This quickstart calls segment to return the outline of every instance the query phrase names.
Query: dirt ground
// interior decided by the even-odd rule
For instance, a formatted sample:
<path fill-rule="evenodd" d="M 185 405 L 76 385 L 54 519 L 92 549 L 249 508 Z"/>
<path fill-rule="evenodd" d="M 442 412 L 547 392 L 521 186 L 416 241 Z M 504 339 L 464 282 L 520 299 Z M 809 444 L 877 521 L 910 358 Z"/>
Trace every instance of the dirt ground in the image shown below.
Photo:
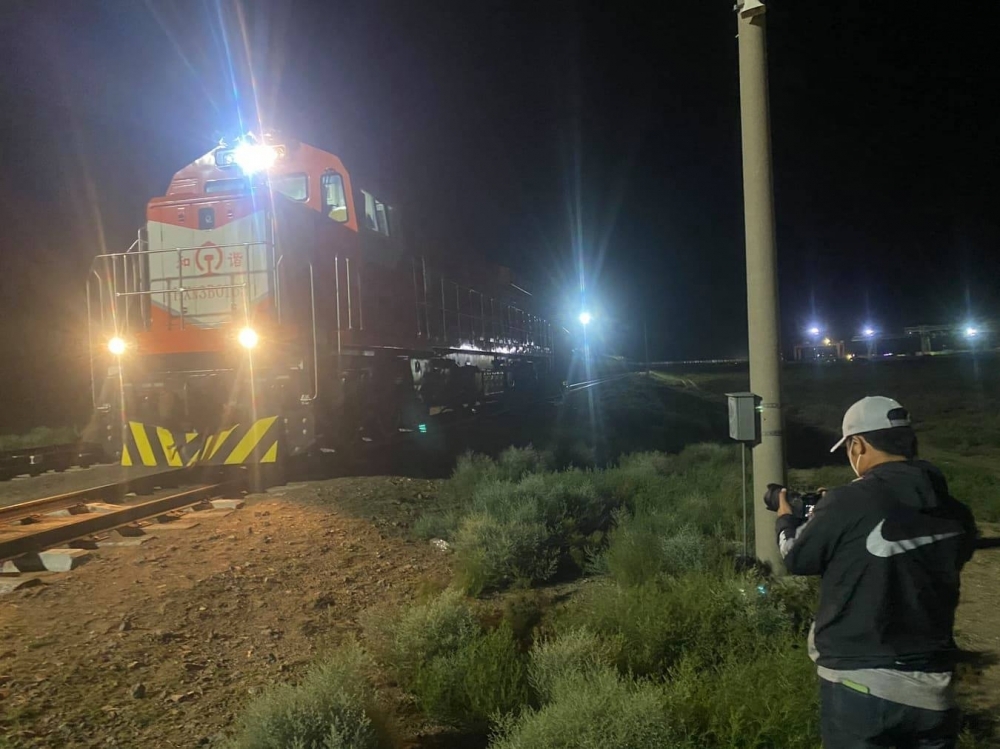
<path fill-rule="evenodd" d="M 10 593 L 0 601 L 0 733 L 11 747 L 183 747 L 218 744 L 247 700 L 269 684 L 291 679 L 320 654 L 356 629 L 356 615 L 373 604 L 402 604 L 428 586 L 441 586 L 449 579 L 448 557 L 428 545 L 403 539 L 406 522 L 434 492 L 435 482 L 397 477 L 368 477 L 295 485 L 250 498 L 244 508 L 185 530 L 155 531 L 156 538 L 140 546 L 98 550 L 93 560 L 73 572 L 48 576 L 43 585 Z"/>
<path fill-rule="evenodd" d="M 997 731 L 997 738 L 1000 742 L 1000 612 L 1000 547 L 978 550 L 963 572 L 961 601 L 956 618 L 957 639 L 960 646 L 970 654 L 969 663 L 960 667 L 961 680 L 959 689 L 965 705 L 980 713 L 975 719 L 988 721 Z M 981 529 L 984 536 L 995 539 L 1000 537 L 1000 525 L 989 525 Z"/>
<path fill-rule="evenodd" d="M 184 747 L 220 745 L 246 701 L 270 684 L 294 679 L 310 662 L 357 629 L 358 614 L 374 604 L 402 604 L 449 580 L 448 557 L 429 545 L 406 539 L 406 527 L 434 500 L 439 482 L 399 477 L 361 477 L 293 485 L 248 498 L 246 506 L 223 517 L 209 517 L 189 530 L 154 531 L 155 538 L 141 546 L 99 550 L 93 560 L 74 572 L 48 576 L 43 585 L 14 592 L 0 599 L 0 713 L 8 747 Z M 966 669 L 963 689 L 983 715 L 1000 713 L 1000 625 L 999 550 L 981 551 L 966 570 L 959 626 L 962 645 L 987 655 Z"/>

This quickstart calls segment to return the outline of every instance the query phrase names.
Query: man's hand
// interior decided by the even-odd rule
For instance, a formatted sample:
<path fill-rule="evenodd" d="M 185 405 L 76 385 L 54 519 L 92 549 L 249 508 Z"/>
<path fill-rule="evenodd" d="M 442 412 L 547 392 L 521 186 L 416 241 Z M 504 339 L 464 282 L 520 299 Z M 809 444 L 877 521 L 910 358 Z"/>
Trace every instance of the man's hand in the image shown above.
<path fill-rule="evenodd" d="M 777 512 L 777 517 L 780 517 L 793 514 L 793 510 L 787 500 L 787 489 L 782 489 L 779 495 L 779 506 Z"/>

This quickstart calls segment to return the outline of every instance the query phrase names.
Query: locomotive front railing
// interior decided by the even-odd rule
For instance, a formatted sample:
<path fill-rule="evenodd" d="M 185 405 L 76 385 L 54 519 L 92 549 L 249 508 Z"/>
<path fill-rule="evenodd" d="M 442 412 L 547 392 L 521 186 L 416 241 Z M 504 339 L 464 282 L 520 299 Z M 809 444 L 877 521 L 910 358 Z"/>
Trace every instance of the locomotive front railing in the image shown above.
<path fill-rule="evenodd" d="M 242 249 L 247 262 L 246 270 L 197 274 L 184 274 L 185 253 L 198 252 L 205 247 L 180 247 L 152 250 L 142 249 L 141 237 L 124 253 L 107 253 L 96 256 L 92 270 L 100 285 L 102 305 L 102 323 L 106 328 L 110 312 L 116 335 L 124 334 L 132 328 L 134 306 L 129 300 L 135 298 L 146 301 L 161 295 L 165 298 L 180 294 L 178 315 L 180 326 L 184 327 L 188 313 L 183 302 L 185 293 L 202 289 L 225 290 L 241 290 L 245 309 L 249 302 L 246 294 L 255 276 L 272 277 L 271 262 L 264 268 L 254 270 L 252 249 L 262 247 L 274 251 L 269 242 L 244 242 L 212 246 L 220 251 Z M 151 257 L 176 254 L 177 262 L 177 273 L 150 279 L 148 264 Z M 228 284 L 185 286 L 185 280 L 240 277 L 243 281 Z M 143 328 L 149 328 L 149 306 L 141 302 L 138 311 Z M 198 316 L 212 317 L 224 314 L 208 312 Z M 280 305 L 276 290 L 275 305 L 280 315 Z M 151 288 L 155 284 L 164 284 L 163 288 Z"/>

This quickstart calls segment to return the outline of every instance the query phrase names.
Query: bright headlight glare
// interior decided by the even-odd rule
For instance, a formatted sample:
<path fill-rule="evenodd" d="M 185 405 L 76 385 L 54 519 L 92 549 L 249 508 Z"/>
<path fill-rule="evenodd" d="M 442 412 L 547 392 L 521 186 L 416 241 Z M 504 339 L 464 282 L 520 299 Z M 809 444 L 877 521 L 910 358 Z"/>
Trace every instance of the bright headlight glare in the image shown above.
<path fill-rule="evenodd" d="M 126 342 L 122 337 L 115 336 L 108 341 L 108 349 L 114 356 L 120 356 L 125 353 L 127 346 Z"/>
<path fill-rule="evenodd" d="M 237 338 L 240 345 L 247 349 L 251 349 L 255 347 L 259 341 L 259 336 L 252 328 L 246 327 L 241 330 L 238 335 Z"/>
<path fill-rule="evenodd" d="M 243 172 L 248 175 L 267 170 L 274 164 L 277 158 L 277 151 L 272 147 L 264 144 L 243 142 L 234 148 L 233 159 Z"/>

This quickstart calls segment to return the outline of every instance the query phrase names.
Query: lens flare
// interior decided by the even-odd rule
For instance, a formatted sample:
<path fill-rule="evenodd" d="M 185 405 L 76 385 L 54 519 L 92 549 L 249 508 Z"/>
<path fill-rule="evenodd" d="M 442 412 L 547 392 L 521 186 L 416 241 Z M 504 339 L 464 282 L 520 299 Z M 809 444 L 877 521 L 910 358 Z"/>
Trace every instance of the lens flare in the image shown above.
<path fill-rule="evenodd" d="M 259 336 L 252 328 L 246 327 L 241 330 L 238 335 L 237 338 L 240 345 L 247 349 L 252 349 L 259 343 Z"/>
<path fill-rule="evenodd" d="M 277 151 L 272 147 L 265 144 L 242 142 L 234 148 L 233 157 L 235 162 L 245 174 L 249 175 L 269 169 L 275 162 L 277 158 Z"/>

